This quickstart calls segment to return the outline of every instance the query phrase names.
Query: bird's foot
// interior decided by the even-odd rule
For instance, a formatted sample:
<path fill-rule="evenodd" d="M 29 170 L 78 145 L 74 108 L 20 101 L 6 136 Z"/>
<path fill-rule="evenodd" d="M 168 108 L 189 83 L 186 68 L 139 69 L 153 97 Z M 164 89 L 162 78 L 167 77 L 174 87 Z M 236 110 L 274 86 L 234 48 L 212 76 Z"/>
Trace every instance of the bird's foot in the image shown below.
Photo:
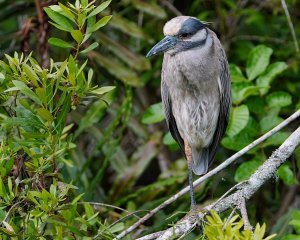
<path fill-rule="evenodd" d="M 193 222 L 198 224 L 197 225 L 201 227 L 201 219 L 203 219 L 203 216 L 209 214 L 209 211 L 208 210 L 203 208 L 198 205 L 192 205 L 190 211 L 188 215 L 189 219 Z"/>
<path fill-rule="evenodd" d="M 189 212 L 189 217 L 193 222 L 197 222 L 197 225 L 201 224 L 200 223 L 199 212 L 201 211 L 201 207 L 200 209 L 196 204 L 192 205 L 191 204 L 190 214 Z"/>

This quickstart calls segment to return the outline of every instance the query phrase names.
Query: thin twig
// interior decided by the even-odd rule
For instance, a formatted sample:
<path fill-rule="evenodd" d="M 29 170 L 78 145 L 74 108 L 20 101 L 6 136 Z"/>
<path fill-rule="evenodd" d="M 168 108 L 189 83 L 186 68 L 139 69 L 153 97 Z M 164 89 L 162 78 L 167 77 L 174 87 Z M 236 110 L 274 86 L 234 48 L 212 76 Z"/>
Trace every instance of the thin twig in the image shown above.
<path fill-rule="evenodd" d="M 234 214 L 237 207 L 234 207 L 234 208 L 228 217 L 223 226 L 222 230 L 224 231 L 225 230 L 227 226 Z"/>
<path fill-rule="evenodd" d="M 214 204 L 215 205 L 216 205 L 221 201 L 232 192 L 232 191 L 237 189 L 242 185 L 246 183 L 246 181 L 243 181 L 239 183 L 230 188 L 227 192 L 220 197 Z"/>
<path fill-rule="evenodd" d="M 133 215 L 136 216 L 135 213 L 144 211 L 142 210 L 137 210 L 137 211 L 130 213 L 124 216 L 111 224 L 103 229 L 99 232 L 98 232 L 96 236 L 93 237 L 93 240 L 95 240 L 99 238 L 105 231 L 111 228 L 118 223 L 123 221 L 127 218 Z"/>
<path fill-rule="evenodd" d="M 16 202 L 15 205 L 14 203 L 7 213 L 5 217 L 2 222 L 6 222 L 11 212 L 14 208 L 25 200 L 26 199 L 22 199 L 20 202 Z"/>
<path fill-rule="evenodd" d="M 251 225 L 249 220 L 246 206 L 246 202 L 244 198 L 242 199 L 241 200 L 241 201 L 239 205 L 239 208 L 241 212 L 242 218 L 244 222 L 244 230 L 248 229 L 252 231 L 253 227 Z"/>
<path fill-rule="evenodd" d="M 281 3 L 285 13 L 288 23 L 293 39 L 296 51 L 297 52 L 299 52 L 299 47 L 297 39 L 294 28 L 290 15 L 288 9 L 287 5 L 285 1 L 286 0 L 281 0 Z"/>
<path fill-rule="evenodd" d="M 273 135 L 286 126 L 291 122 L 296 119 L 300 116 L 300 110 L 296 112 L 288 118 L 268 132 L 236 153 L 221 164 L 209 172 L 205 175 L 196 180 L 193 184 L 194 188 L 207 179 L 212 176 L 216 174 L 225 168 L 237 159 L 253 148 Z M 171 197 L 165 201 L 160 205 L 153 209 L 147 214 L 131 226 L 116 236 L 116 240 L 122 238 L 128 234 L 133 231 L 140 225 L 146 221 L 159 211 L 175 201 L 180 197 L 189 191 L 189 185 Z"/>
<path fill-rule="evenodd" d="M 125 209 L 112 205 L 103 203 L 93 202 L 78 202 L 77 204 L 83 205 L 84 204 L 90 204 L 95 206 L 106 207 L 112 208 L 122 211 L 126 212 L 134 216 L 139 219 L 140 219 L 140 217 L 133 213 Z M 136 212 L 149 212 L 146 210 L 139 210 Z"/>
<path fill-rule="evenodd" d="M 167 0 L 162 0 L 162 2 L 161 0 L 162 4 L 166 6 L 171 12 L 177 16 L 182 16 L 183 14 L 171 3 Z"/>
<path fill-rule="evenodd" d="M 233 42 L 241 40 L 248 40 L 253 41 L 266 42 L 264 41 L 272 42 L 277 44 L 281 44 L 285 43 L 285 40 L 283 39 L 271 37 L 262 36 L 254 35 L 237 35 L 239 36 L 232 37 L 231 40 Z"/>

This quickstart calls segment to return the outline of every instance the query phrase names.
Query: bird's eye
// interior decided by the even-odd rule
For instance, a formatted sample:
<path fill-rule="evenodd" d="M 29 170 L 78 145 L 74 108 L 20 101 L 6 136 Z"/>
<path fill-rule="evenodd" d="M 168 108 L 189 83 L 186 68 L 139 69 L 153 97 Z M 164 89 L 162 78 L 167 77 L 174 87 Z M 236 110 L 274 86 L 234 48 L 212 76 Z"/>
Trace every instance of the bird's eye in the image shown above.
<path fill-rule="evenodd" d="M 183 33 L 179 36 L 182 38 L 186 38 L 190 36 L 192 34 L 188 33 Z"/>

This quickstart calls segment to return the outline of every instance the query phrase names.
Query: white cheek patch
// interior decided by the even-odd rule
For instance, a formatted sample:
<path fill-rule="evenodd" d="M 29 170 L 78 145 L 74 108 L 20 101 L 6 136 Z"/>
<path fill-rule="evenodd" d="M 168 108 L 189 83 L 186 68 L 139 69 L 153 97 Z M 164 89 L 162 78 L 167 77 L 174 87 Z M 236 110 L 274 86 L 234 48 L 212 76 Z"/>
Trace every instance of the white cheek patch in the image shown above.
<path fill-rule="evenodd" d="M 202 29 L 192 36 L 189 40 L 190 41 L 196 42 L 198 41 L 202 41 L 206 39 L 207 37 L 207 30 L 204 28 Z"/>

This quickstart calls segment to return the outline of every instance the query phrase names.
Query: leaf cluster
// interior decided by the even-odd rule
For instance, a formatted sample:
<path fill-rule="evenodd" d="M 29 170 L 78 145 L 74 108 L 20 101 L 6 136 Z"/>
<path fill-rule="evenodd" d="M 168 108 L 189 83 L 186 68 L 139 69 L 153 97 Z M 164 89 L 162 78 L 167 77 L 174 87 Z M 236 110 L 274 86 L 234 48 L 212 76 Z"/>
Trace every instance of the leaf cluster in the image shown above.
<path fill-rule="evenodd" d="M 97 48 L 99 44 L 96 42 L 91 43 L 89 46 L 84 48 L 85 49 L 80 50 L 81 46 L 90 38 L 92 34 L 98 30 L 106 25 L 111 19 L 112 15 L 102 17 L 101 19 L 97 21 L 96 16 L 101 12 L 107 8 L 111 1 L 111 0 L 103 2 L 103 3 L 96 7 L 95 8 L 94 1 L 90 2 L 88 1 L 81 1 L 77 0 L 74 4 L 68 3 L 67 7 L 63 3 L 58 3 L 58 5 L 53 5 L 45 9 L 45 11 L 51 20 L 50 23 L 57 28 L 70 34 L 73 40 L 75 40 L 76 44 L 75 46 L 68 42 L 62 39 L 53 37 L 49 39 L 49 43 L 55 46 L 63 48 L 73 48 L 76 52 L 75 59 L 79 53 L 85 54 Z"/>
<path fill-rule="evenodd" d="M 75 194 L 76 187 L 70 183 L 66 183 L 61 174 L 65 165 L 68 164 L 68 152 L 76 146 L 69 134 L 74 124 L 67 122 L 68 115 L 86 100 L 90 101 L 100 99 L 106 93 L 115 88 L 111 86 L 102 87 L 92 86 L 93 70 L 87 68 L 87 60 L 81 65 L 77 58 L 77 51 L 74 56 L 70 55 L 64 62 L 55 62 L 51 59 L 49 68 L 42 67 L 33 56 L 15 53 L 14 56 L 5 55 L 6 60 L 0 62 L 0 90 L 1 94 L 0 121 L 1 128 L 0 133 L 0 218 L 1 222 L 0 231 L 4 238 L 0 239 L 18 238 L 24 236 L 28 239 L 47 238 L 54 235 L 59 239 L 76 235 L 83 237 L 96 235 L 99 228 L 105 234 L 111 235 L 111 226 L 101 222 L 97 217 L 100 212 L 95 212 L 89 203 L 83 203 L 78 207 L 78 202 L 84 194 Z M 52 6 L 46 10 L 54 25 L 60 29 L 64 26 L 64 30 L 70 27 L 65 17 L 72 19 L 74 9 L 78 9 L 77 22 L 78 30 L 72 30 L 71 33 L 79 49 L 81 43 L 90 37 L 81 37 L 83 23 L 79 22 L 94 17 L 105 8 L 105 4 L 97 7 L 86 1 L 76 1 L 74 6 L 67 7 L 61 4 Z M 99 24 L 91 30 L 87 29 L 85 33 L 89 35 L 100 28 Z M 54 12 L 60 8 L 63 12 Z"/>
<path fill-rule="evenodd" d="M 239 215 L 235 215 L 231 218 L 222 220 L 220 216 L 214 211 L 211 211 L 209 216 L 206 217 L 207 221 L 204 226 L 204 236 L 209 240 L 223 239 L 230 240 L 270 240 L 275 238 L 276 234 L 273 234 L 265 238 L 266 226 L 265 222 L 261 227 L 258 222 L 252 232 L 248 227 L 246 230 L 242 230 L 244 224 L 243 219 L 241 219 Z"/>

